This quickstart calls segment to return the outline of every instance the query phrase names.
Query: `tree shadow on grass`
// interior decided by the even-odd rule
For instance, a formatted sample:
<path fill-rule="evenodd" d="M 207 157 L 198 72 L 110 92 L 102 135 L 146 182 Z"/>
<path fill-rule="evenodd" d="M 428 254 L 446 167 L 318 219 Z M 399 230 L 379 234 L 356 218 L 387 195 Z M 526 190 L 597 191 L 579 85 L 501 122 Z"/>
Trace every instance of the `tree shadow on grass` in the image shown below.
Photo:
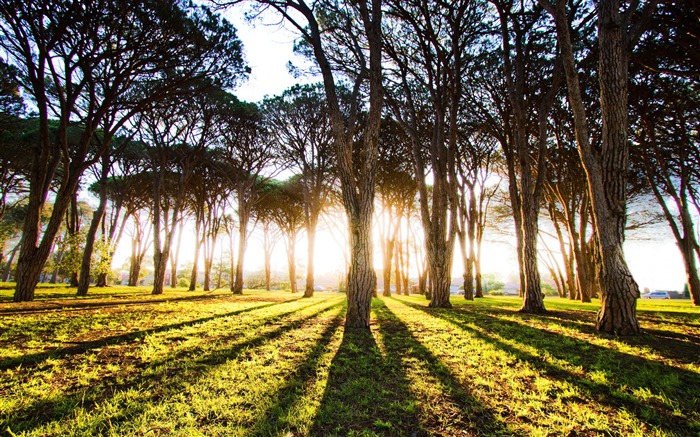
<path fill-rule="evenodd" d="M 140 391 L 147 387 L 158 387 L 156 398 L 160 397 L 163 390 L 171 394 L 180 393 L 187 385 L 196 384 L 196 380 L 181 375 L 202 374 L 212 367 L 226 362 L 253 348 L 274 340 L 291 330 L 299 328 L 322 313 L 342 305 L 337 303 L 318 310 L 307 316 L 292 320 L 288 323 L 280 323 L 278 327 L 264 334 L 258 335 L 245 341 L 233 342 L 229 348 L 211 351 L 194 353 L 184 351 L 169 355 L 166 360 L 150 363 L 148 372 L 143 371 L 120 382 L 111 377 L 103 378 L 89 387 L 75 387 L 59 396 L 54 396 L 50 399 L 40 399 L 22 409 L 22 411 L 5 412 L 7 418 L 0 423 L 1 430 L 11 428 L 14 432 L 27 431 L 48 422 L 63 419 L 71 415 L 76 408 L 81 407 L 89 410 L 96 407 L 103 401 L 112 397 L 116 393 L 134 388 Z M 115 416 L 106 419 L 110 428 L 130 419 L 134 415 L 141 414 L 139 410 L 123 409 Z M 299 311 L 299 309 L 276 315 L 270 319 L 281 319 Z M 321 301 L 302 307 L 304 309 L 318 305 Z M 142 398 L 141 403 L 154 399 Z M 225 314 L 208 319 L 225 317 Z"/>
<path fill-rule="evenodd" d="M 310 395 L 314 385 L 318 383 L 320 375 L 319 368 L 324 365 L 323 361 L 324 357 L 329 351 L 334 338 L 344 319 L 345 307 L 343 307 L 337 315 L 331 319 L 312 348 L 294 371 L 286 377 L 287 382 L 278 391 L 275 395 L 277 401 L 270 405 L 264 413 L 260 415 L 252 433 L 256 435 L 297 435 L 303 433 L 292 422 L 290 418 L 305 396 Z"/>
<path fill-rule="evenodd" d="M 503 425 L 481 404 L 462 387 L 436 357 L 411 335 L 405 324 L 390 311 L 381 300 L 374 299 L 372 307 L 377 320 L 373 325 L 377 338 L 368 330 L 345 330 L 342 341 L 332 362 L 325 391 L 310 433 L 315 436 L 376 435 L 399 436 L 458 435 L 510 435 Z M 433 399 L 418 399 L 416 390 L 412 388 L 407 372 L 416 370 L 429 377 L 430 381 L 419 382 L 433 385 L 430 389 L 438 393 Z"/>
<path fill-rule="evenodd" d="M 461 384 L 449 368 L 414 336 L 403 321 L 386 306 L 381 300 L 375 307 L 379 328 L 379 334 L 387 350 L 387 356 L 394 361 L 403 362 L 404 367 L 410 363 L 423 369 L 440 387 L 441 395 L 435 404 L 422 406 L 422 422 L 430 434 L 451 435 L 496 435 L 500 436 L 513 435 L 512 431 L 508 429 L 506 424 L 478 399 L 469 393 L 469 389 Z"/>
<path fill-rule="evenodd" d="M 401 300 L 404 305 L 423 311 L 430 316 L 443 319 L 477 338 L 502 350 L 551 378 L 562 380 L 578 388 L 590 399 L 586 402 L 596 402 L 618 409 L 623 408 L 645 423 L 677 435 L 697 435 L 700 431 L 697 413 L 700 403 L 697 392 L 700 387 L 700 375 L 655 361 L 589 343 L 583 340 L 533 327 L 523 322 L 482 313 L 476 316 L 463 310 L 436 310 Z M 570 365 L 583 367 L 586 377 L 573 373 L 561 365 L 521 348 L 518 344 L 535 349 L 558 360 L 567 361 Z M 645 390 L 669 399 L 673 407 L 654 398 L 644 402 L 632 393 L 635 389 Z M 587 376 L 592 371 L 599 371 L 605 375 L 607 382 L 598 382 Z M 541 316 L 523 315 L 524 319 Z M 684 414 L 679 415 L 673 408 L 681 410 Z M 696 415 L 696 419 L 691 419 L 691 415 Z"/>
<path fill-rule="evenodd" d="M 38 353 L 30 354 L 15 358 L 0 361 L 0 370 L 10 369 L 21 365 L 25 368 L 39 364 L 48 358 L 64 358 L 68 356 L 82 353 L 95 348 L 120 344 L 134 341 L 153 334 L 179 329 L 214 320 L 241 314 L 281 304 L 285 302 L 271 303 L 233 311 L 208 317 L 183 322 L 135 332 L 105 337 L 95 340 L 82 342 L 72 346 L 50 350 Z"/>
<path fill-rule="evenodd" d="M 152 304 L 182 302 L 219 300 L 241 302 L 264 302 L 277 301 L 281 303 L 300 299 L 300 297 L 288 299 L 266 296 L 258 296 L 210 294 L 200 294 L 192 296 L 176 296 L 160 295 L 156 297 L 150 293 L 133 293 L 121 295 L 96 295 L 85 297 L 76 297 L 74 293 L 54 296 L 49 299 L 37 300 L 32 302 L 19 304 L 15 303 L 4 308 L 0 308 L 0 315 L 29 314 L 36 314 L 57 311 L 99 309 L 113 307 L 140 306 Z M 139 296 L 143 298 L 135 298 Z"/>
<path fill-rule="evenodd" d="M 587 335 L 614 338 L 619 341 L 634 347 L 648 347 L 654 350 L 664 357 L 684 364 L 697 363 L 700 356 L 700 334 L 687 332 L 682 333 L 668 330 L 659 329 L 654 325 L 661 324 L 681 325 L 677 323 L 673 323 L 659 319 L 651 318 L 642 313 L 637 315 L 642 327 L 642 334 L 636 336 L 614 337 L 598 332 L 595 327 L 595 314 L 581 314 L 577 312 L 568 315 L 566 311 L 549 311 L 545 314 L 529 316 L 542 320 L 547 320 Z M 491 314 L 495 316 L 507 313 L 495 311 Z M 687 326 L 688 330 L 695 328 L 692 324 Z M 523 315 L 523 319 L 527 319 L 528 315 Z"/>

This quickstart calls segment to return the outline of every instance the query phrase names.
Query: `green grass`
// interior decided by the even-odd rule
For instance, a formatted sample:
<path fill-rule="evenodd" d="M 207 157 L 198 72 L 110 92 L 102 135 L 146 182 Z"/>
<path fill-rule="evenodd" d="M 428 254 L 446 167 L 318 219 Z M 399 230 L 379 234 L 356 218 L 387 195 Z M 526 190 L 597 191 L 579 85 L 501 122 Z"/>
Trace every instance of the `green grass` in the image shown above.
<path fill-rule="evenodd" d="M 640 301 L 638 311 L 644 334 L 630 338 L 600 336 L 593 327 L 597 305 L 547 298 L 548 314 L 538 316 L 518 314 L 518 298 L 484 298 L 471 303 L 455 297 L 453 310 L 429 309 L 421 296 L 374 299 L 371 331 L 344 331 L 345 296 L 326 292 L 309 299 L 281 292 L 247 292 L 241 297 L 222 291 L 208 293 L 167 290 L 163 296 L 151 296 L 146 289 L 113 288 L 84 299 L 57 296 L 50 291 L 38 291 L 38 302 L 18 304 L 0 301 L 0 435 L 150 436 L 155 435 L 285 436 L 462 435 L 700 435 L 700 310 L 680 301 Z M 0 291 L 1 299 L 11 295 L 11 291 Z"/>

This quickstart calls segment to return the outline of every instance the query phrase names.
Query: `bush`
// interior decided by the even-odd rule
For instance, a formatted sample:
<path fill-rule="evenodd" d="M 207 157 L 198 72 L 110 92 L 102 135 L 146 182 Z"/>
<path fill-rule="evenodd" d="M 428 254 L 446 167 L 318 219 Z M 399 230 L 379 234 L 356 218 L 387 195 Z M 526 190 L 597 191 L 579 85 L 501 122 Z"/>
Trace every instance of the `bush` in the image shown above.
<path fill-rule="evenodd" d="M 503 296 L 504 294 L 502 289 L 495 289 L 497 290 L 492 290 L 488 292 L 489 295 L 494 296 Z"/>
<path fill-rule="evenodd" d="M 185 278 L 179 278 L 177 284 L 178 287 L 189 288 L 190 284 L 190 283 L 189 279 Z"/>

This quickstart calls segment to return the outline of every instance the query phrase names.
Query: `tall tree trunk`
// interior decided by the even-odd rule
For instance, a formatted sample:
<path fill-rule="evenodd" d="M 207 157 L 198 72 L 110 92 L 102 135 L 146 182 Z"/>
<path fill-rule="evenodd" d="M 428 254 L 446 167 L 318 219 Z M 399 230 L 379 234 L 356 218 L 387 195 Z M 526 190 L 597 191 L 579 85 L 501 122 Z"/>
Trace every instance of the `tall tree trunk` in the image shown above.
<path fill-rule="evenodd" d="M 394 251 L 395 241 L 393 238 L 389 237 L 382 243 L 384 244 L 383 257 L 383 296 L 387 297 L 391 296 L 391 281 L 392 263 Z"/>
<path fill-rule="evenodd" d="M 107 184 L 110 166 L 109 154 L 105 153 L 102 158 L 102 164 L 99 182 L 100 183 L 99 194 L 99 203 L 97 209 L 94 211 L 91 223 L 87 233 L 80 270 L 80 274 L 77 286 L 77 296 L 86 296 L 88 292 L 90 280 L 90 270 L 92 257 L 96 235 L 105 213 L 107 202 Z"/>
<path fill-rule="evenodd" d="M 287 248 L 288 268 L 290 284 L 291 293 L 294 294 L 298 292 L 298 289 L 296 279 L 296 262 L 295 257 L 296 239 L 296 235 L 287 235 Z"/>
<path fill-rule="evenodd" d="M 396 295 L 401 295 L 402 293 L 402 249 L 401 251 L 402 245 L 400 239 L 395 243 L 395 253 L 394 257 L 395 261 L 395 277 L 396 291 Z"/>
<path fill-rule="evenodd" d="M 303 297 L 312 297 L 314 293 L 315 280 L 314 275 L 315 238 L 316 234 L 316 228 L 318 221 L 318 213 L 312 212 L 306 225 L 307 233 L 307 266 L 305 290 Z"/>
<path fill-rule="evenodd" d="M 601 332 L 625 335 L 640 333 L 636 313 L 636 300 L 639 296 L 639 288 L 628 267 L 623 252 L 624 232 L 626 220 L 626 177 L 628 165 L 628 145 L 627 141 L 628 117 L 628 37 L 619 0 L 600 0 L 598 8 L 599 77 L 602 120 L 602 150 L 598 158 L 591 148 L 585 111 L 575 63 L 565 2 L 560 0 L 551 12 L 555 18 L 558 39 L 566 76 L 569 102 L 573 112 L 578 150 L 587 176 L 598 244 L 599 264 L 598 278 L 602 294 L 596 327 Z"/>
<path fill-rule="evenodd" d="M 176 288 L 178 284 L 178 277 L 177 277 L 179 258 L 180 250 L 182 238 L 183 230 L 185 224 L 183 219 L 183 222 L 179 223 L 177 232 L 178 234 L 177 243 L 174 251 L 171 251 L 170 256 L 171 273 L 170 278 L 170 284 L 171 288 Z M 177 226 L 174 222 L 172 226 Z"/>
<path fill-rule="evenodd" d="M 201 227 L 201 223 L 197 223 L 195 227 L 195 240 L 194 257 L 193 266 L 190 277 L 190 282 L 188 291 L 195 291 L 198 278 L 199 254 L 201 249 L 202 243 L 200 236 L 202 232 Z"/>
<path fill-rule="evenodd" d="M 231 287 L 232 294 L 243 295 L 243 276 L 244 260 L 247 243 L 247 230 L 249 217 L 248 206 L 241 202 L 239 194 L 239 205 L 238 209 L 239 221 L 239 240 L 237 261 L 235 271 L 235 277 Z"/>
<path fill-rule="evenodd" d="M 40 212 L 45 202 L 37 181 L 31 180 L 30 185 L 29 199 L 20 242 L 20 248 L 17 266 L 16 283 L 14 298 L 14 302 L 32 301 L 34 297 L 34 292 L 44 266 L 48 258 L 56 236 L 59 230 L 64 216 L 76 191 L 78 181 L 76 177 L 70 175 L 67 181 L 59 190 L 56 196 L 51 216 L 42 237 L 39 242 L 39 234 Z"/>
<path fill-rule="evenodd" d="M 467 241 L 467 236 L 463 229 L 462 231 L 458 233 L 459 239 L 459 244 L 461 252 L 463 264 L 463 285 L 464 295 L 466 300 L 474 300 L 474 286 L 473 263 L 473 258 L 471 258 L 466 247 Z"/>

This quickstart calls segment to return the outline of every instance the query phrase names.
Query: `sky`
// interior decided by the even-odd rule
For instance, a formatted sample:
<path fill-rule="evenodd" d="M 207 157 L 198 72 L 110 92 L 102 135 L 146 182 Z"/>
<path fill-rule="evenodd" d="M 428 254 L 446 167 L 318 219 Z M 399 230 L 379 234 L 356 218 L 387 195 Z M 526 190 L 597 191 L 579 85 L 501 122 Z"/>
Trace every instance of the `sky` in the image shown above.
<path fill-rule="evenodd" d="M 311 77 L 295 78 L 289 73 L 287 65 L 290 60 L 296 65 L 304 65 L 306 61 L 293 54 L 294 33 L 277 25 L 252 24 L 244 20 L 241 9 L 235 9 L 225 14 L 238 30 L 238 36 L 242 40 L 251 74 L 234 92 L 241 100 L 256 102 L 267 96 L 277 95 L 296 83 L 315 81 Z M 630 268 L 641 289 L 681 290 L 685 281 L 685 276 L 681 256 L 666 224 L 657 225 L 651 235 L 643 238 L 629 238 L 625 245 L 625 255 Z M 504 243 L 502 238 L 489 240 L 488 234 L 484 243 L 482 264 L 484 273 L 496 273 L 504 280 L 514 280 L 517 276 L 517 265 L 514 244 Z M 321 229 L 317 235 L 315 263 L 317 272 L 322 273 L 340 270 L 344 262 L 341 249 L 337 242 L 339 237 Z M 262 268 L 262 254 L 259 242 L 254 240 L 250 242 L 246 260 L 246 270 L 256 270 Z M 283 245 L 279 244 L 274 261 L 276 271 L 285 272 L 287 268 Z M 299 271 L 306 263 L 306 244 L 301 240 L 298 244 L 297 258 L 300 262 Z M 128 251 L 128 247 L 121 247 L 115 257 L 115 266 L 121 266 Z M 461 257 L 456 249 L 453 276 L 461 276 Z M 277 22 L 273 16 L 268 16 L 263 20 L 267 23 Z M 181 257 L 186 263 L 189 250 L 183 250 Z M 192 244 L 185 236 L 184 247 Z M 129 246 L 125 238 L 121 246 Z M 378 253 L 375 257 L 377 262 L 381 259 Z"/>

